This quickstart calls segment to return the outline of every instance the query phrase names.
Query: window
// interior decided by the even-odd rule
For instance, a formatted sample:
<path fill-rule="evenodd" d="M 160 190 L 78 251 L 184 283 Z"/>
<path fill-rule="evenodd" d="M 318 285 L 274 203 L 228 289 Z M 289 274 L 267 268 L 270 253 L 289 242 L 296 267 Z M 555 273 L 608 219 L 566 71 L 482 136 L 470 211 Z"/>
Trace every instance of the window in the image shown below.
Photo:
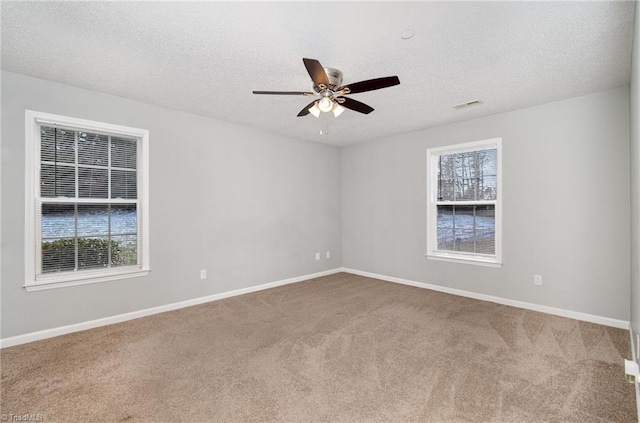
<path fill-rule="evenodd" d="M 25 287 L 28 291 L 147 275 L 149 271 L 148 230 L 148 131 L 144 130 L 36 112 L 26 110 L 26 198 Z"/>
<path fill-rule="evenodd" d="M 431 149 L 427 150 L 427 176 L 428 180 L 427 207 L 428 232 L 427 237 L 427 258 L 482 264 L 496 267 L 501 265 L 501 139 L 489 140 Z"/>

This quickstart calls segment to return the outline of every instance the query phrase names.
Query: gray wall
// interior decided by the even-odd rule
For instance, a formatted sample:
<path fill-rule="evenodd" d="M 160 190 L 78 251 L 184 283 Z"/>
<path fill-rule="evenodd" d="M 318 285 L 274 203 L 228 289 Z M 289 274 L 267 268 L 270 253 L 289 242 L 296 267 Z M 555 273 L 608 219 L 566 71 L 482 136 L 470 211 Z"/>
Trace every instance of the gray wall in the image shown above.
<path fill-rule="evenodd" d="M 288 138 L 271 133 L 10 73 L 2 72 L 2 338 L 80 322 L 336 268 L 341 265 L 340 149 Z M 150 129 L 150 216 L 151 274 L 147 277 L 27 293 L 24 289 L 24 113 L 27 109 Z M 209 279 L 200 281 L 199 270 L 207 268 Z M 321 261 L 315 261 L 315 251 L 323 252 Z M 324 259 L 326 250 L 331 250 L 332 259 Z"/>
<path fill-rule="evenodd" d="M 629 120 L 629 89 L 625 87 L 573 99 L 352 146 L 343 149 L 287 138 L 276 134 L 2 71 L 2 338 L 152 307 L 344 266 L 350 268 L 602 316 L 632 321 L 637 331 L 640 317 L 638 259 L 640 158 L 638 108 L 638 49 L 636 44 L 632 85 L 633 175 L 633 220 L 630 215 Z M 35 110 L 150 129 L 151 276 L 140 278 L 28 293 L 24 290 L 24 109 Z M 504 211 L 504 267 L 498 269 L 426 260 L 426 179 L 426 148 L 495 137 L 503 137 Z M 332 259 L 314 260 L 315 251 L 332 251 Z M 632 317 L 629 313 L 630 269 L 633 269 Z M 629 253 L 630 222 L 633 222 L 633 267 Z M 533 286 L 533 273 L 544 275 L 543 287 Z M 209 278 L 201 282 L 198 270 L 208 268 Z"/>
<path fill-rule="evenodd" d="M 630 91 L 631 143 L 631 244 L 631 321 L 632 331 L 640 335 L 640 4 L 636 3 L 635 14 L 634 41 L 633 46 Z"/>
<path fill-rule="evenodd" d="M 629 89 L 625 86 L 619 88 L 586 96 L 348 147 L 342 150 L 342 212 L 343 266 L 353 269 L 617 319 L 629 320 L 630 270 L 629 242 L 630 244 Z M 498 269 L 426 259 L 426 148 L 487 139 L 503 137 L 503 267 Z M 543 275 L 543 286 L 533 285 L 533 274 Z"/>

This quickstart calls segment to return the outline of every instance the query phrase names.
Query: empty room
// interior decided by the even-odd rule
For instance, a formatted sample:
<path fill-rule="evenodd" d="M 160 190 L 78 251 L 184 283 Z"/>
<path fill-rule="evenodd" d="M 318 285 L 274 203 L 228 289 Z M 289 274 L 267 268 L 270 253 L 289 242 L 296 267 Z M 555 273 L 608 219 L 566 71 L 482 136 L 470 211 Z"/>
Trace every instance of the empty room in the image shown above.
<path fill-rule="evenodd" d="M 0 1 L 1 38 L 0 421 L 93 422 L 639 422 L 640 286 L 640 7 L 636 1 L 374 2 Z"/>

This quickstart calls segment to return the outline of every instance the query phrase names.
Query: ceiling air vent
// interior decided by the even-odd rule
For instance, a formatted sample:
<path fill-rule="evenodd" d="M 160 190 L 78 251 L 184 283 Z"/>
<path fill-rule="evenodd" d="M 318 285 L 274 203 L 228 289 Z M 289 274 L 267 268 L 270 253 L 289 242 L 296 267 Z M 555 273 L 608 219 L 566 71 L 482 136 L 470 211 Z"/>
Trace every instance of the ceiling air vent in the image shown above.
<path fill-rule="evenodd" d="M 471 101 L 454 106 L 453 109 L 457 110 L 464 109 L 469 107 L 476 106 L 482 104 L 482 101 L 476 99 Z"/>

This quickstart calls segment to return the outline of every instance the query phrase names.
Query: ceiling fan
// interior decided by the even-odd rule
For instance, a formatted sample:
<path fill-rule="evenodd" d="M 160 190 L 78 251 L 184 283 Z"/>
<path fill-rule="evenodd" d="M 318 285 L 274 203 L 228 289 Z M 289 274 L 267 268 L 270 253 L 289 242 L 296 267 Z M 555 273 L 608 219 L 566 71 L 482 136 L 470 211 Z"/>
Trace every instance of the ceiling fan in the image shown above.
<path fill-rule="evenodd" d="M 298 113 L 298 117 L 305 116 L 311 113 L 318 118 L 321 112 L 332 112 L 336 118 L 347 108 L 365 114 L 371 113 L 374 109 L 368 105 L 348 97 L 345 95 L 360 93 L 389 87 L 400 84 L 399 78 L 395 76 L 377 78 L 358 82 L 342 86 L 342 72 L 332 68 L 324 68 L 317 59 L 303 58 L 304 64 L 313 82 L 313 92 L 293 91 L 253 91 L 253 94 L 266 95 L 302 95 L 316 98 Z"/>

